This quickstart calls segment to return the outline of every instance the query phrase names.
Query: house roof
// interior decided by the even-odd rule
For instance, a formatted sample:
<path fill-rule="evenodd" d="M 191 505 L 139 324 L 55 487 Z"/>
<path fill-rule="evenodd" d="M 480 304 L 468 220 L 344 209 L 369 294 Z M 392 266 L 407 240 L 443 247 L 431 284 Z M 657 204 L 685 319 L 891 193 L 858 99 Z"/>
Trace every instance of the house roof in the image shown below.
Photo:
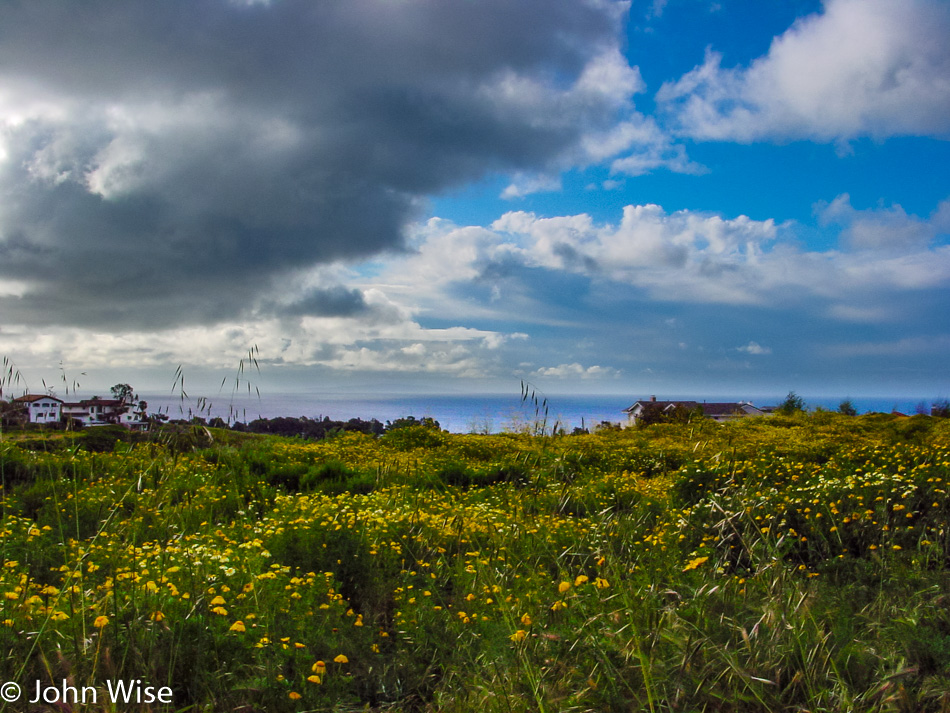
<path fill-rule="evenodd" d="M 46 395 L 27 394 L 23 396 L 17 397 L 12 400 L 15 403 L 30 403 L 44 399 L 50 399 L 62 403 L 62 400 L 54 396 Z"/>
<path fill-rule="evenodd" d="M 665 409 L 669 407 L 674 407 L 681 405 L 688 409 L 692 409 L 699 405 L 699 403 L 695 401 L 671 401 L 649 400 L 641 400 L 636 402 L 625 410 L 624 411 L 629 413 L 635 410 L 637 406 L 648 406 L 656 408 Z"/>
<path fill-rule="evenodd" d="M 63 405 L 71 407 L 87 407 L 92 405 L 96 405 L 112 407 L 117 407 L 123 405 L 123 401 L 112 399 L 85 399 L 78 402 L 68 402 Z"/>
<path fill-rule="evenodd" d="M 744 413 L 754 413 L 762 411 L 748 402 L 699 402 L 692 400 L 664 401 L 652 400 L 639 400 L 623 411 L 627 413 L 633 413 L 639 406 L 656 408 L 664 411 L 668 409 L 680 407 L 690 411 L 700 408 L 705 416 L 715 417 L 732 415 L 740 411 Z"/>
<path fill-rule="evenodd" d="M 745 404 L 737 402 L 732 403 L 706 403 L 702 404 L 703 413 L 710 416 L 717 415 L 730 415 L 740 411 Z"/>

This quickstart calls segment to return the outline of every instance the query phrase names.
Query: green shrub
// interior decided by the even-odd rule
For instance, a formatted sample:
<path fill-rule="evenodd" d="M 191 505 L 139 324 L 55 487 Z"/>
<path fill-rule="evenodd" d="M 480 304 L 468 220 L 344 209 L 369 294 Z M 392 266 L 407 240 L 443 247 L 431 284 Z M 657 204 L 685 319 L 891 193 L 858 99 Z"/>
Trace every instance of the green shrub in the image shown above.
<path fill-rule="evenodd" d="M 690 507 L 707 498 L 719 488 L 721 484 L 722 473 L 717 469 L 701 464 L 692 464 L 680 470 L 674 489 L 674 502 L 680 506 Z"/>
<path fill-rule="evenodd" d="M 445 443 L 446 439 L 443 433 L 437 429 L 419 425 L 398 428 L 387 431 L 381 438 L 381 442 L 398 451 L 407 451 L 417 449 L 436 448 L 441 446 Z"/>
<path fill-rule="evenodd" d="M 35 480 L 42 472 L 42 468 L 26 454 L 15 452 L 10 446 L 0 450 L 0 478 L 7 488 L 23 483 Z"/>
<path fill-rule="evenodd" d="M 309 483 L 304 485 L 310 470 L 306 464 L 283 464 L 272 468 L 267 475 L 267 480 L 270 484 L 284 489 L 291 492 L 298 492 L 302 490 L 310 490 Z"/>
<path fill-rule="evenodd" d="M 106 426 L 95 426 L 84 429 L 80 441 L 84 448 L 91 452 L 113 452 L 116 442 L 131 442 L 131 436 L 129 431 L 121 426 L 113 425 Z"/>
<path fill-rule="evenodd" d="M 450 463 L 437 470 L 436 474 L 436 478 L 447 485 L 464 489 L 470 487 L 475 479 L 470 469 L 462 463 Z"/>
<path fill-rule="evenodd" d="M 358 474 L 339 459 L 331 459 L 319 465 L 308 468 L 300 479 L 300 489 L 304 492 L 311 492 L 315 490 L 321 490 L 325 487 L 332 487 L 343 483 Z"/>

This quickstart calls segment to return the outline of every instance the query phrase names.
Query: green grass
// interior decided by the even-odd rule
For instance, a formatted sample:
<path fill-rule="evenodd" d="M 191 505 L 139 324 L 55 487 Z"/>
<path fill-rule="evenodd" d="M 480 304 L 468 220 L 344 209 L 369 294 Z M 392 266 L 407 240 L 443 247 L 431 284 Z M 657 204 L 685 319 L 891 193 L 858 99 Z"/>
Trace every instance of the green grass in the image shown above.
<path fill-rule="evenodd" d="M 824 413 L 716 424 L 665 425 L 576 436 L 524 435 L 465 436 L 408 428 L 377 438 L 352 432 L 319 443 L 186 428 L 143 443 L 69 436 L 5 433 L 0 441 L 0 680 L 16 680 L 31 690 L 35 680 L 105 689 L 106 680 L 137 678 L 174 689 L 174 705 L 121 708 L 146 711 L 545 711 L 950 711 L 950 424 L 942 419 L 850 418 Z"/>

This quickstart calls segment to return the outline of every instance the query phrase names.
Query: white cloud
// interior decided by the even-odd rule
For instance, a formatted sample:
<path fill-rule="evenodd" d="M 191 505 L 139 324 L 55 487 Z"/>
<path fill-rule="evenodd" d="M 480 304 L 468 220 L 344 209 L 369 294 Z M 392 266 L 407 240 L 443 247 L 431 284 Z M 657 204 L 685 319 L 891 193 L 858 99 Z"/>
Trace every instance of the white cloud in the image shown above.
<path fill-rule="evenodd" d="M 675 143 L 669 132 L 661 128 L 653 118 L 636 111 L 633 96 L 647 90 L 638 66 L 630 66 L 616 46 L 611 46 L 590 61 L 574 85 L 561 92 L 555 92 L 533 79 L 506 74 L 491 84 L 481 88 L 481 95 L 490 104 L 502 102 L 532 116 L 534 123 L 552 127 L 573 125 L 585 128 L 579 142 L 550 164 L 551 172 L 535 174 L 518 173 L 500 195 L 504 199 L 519 198 L 534 193 L 561 190 L 561 182 L 557 172 L 575 166 L 586 166 L 611 160 L 611 171 L 616 174 L 639 176 L 660 169 L 689 174 L 706 173 L 705 167 L 688 159 L 684 145 Z M 612 116 L 614 121 L 604 122 L 603 116 Z"/>
<path fill-rule="evenodd" d="M 543 175 L 545 174 L 527 176 L 519 173 L 513 180 L 501 193 L 500 197 L 507 200 L 521 198 L 534 193 L 560 191 L 562 187 L 560 176 L 556 175 Z"/>
<path fill-rule="evenodd" d="M 908 306 L 891 304 L 895 295 L 939 289 L 950 283 L 950 247 L 920 238 L 935 235 L 945 209 L 942 203 L 926 221 L 907 215 L 897 207 L 855 210 L 845 195 L 817 208 L 820 220 L 841 226 L 841 249 L 803 251 L 796 239 L 797 225 L 683 210 L 669 213 L 656 205 L 626 206 L 620 224 L 598 224 L 587 214 L 543 218 L 525 211 L 509 211 L 487 227 L 458 227 L 442 221 L 431 221 L 417 237 L 417 253 L 393 262 L 380 278 L 387 284 L 387 291 L 435 313 L 521 320 L 552 324 L 556 318 L 531 290 L 534 273 L 581 275 L 599 286 L 598 294 L 609 295 L 613 284 L 642 289 L 652 301 L 675 303 L 709 303 L 785 309 L 818 302 L 820 316 L 863 324 L 899 320 Z M 479 300 L 459 286 L 479 287 L 492 295 Z"/>
<path fill-rule="evenodd" d="M 576 162 L 580 164 L 595 163 L 612 158 L 610 166 L 612 173 L 633 176 L 644 175 L 661 168 L 676 173 L 699 175 L 709 171 L 706 167 L 689 159 L 684 146 L 675 142 L 668 131 L 660 127 L 652 116 L 646 116 L 637 112 L 632 112 L 629 116 L 605 131 L 588 133 L 582 141 L 581 146 L 585 155 Z"/>
<path fill-rule="evenodd" d="M 29 288 L 29 284 L 22 281 L 7 279 L 0 279 L 0 296 L 12 296 L 19 297 L 26 293 Z"/>
<path fill-rule="evenodd" d="M 822 351 L 829 356 L 839 358 L 852 358 L 881 356 L 906 358 L 922 354 L 946 354 L 950 347 L 950 335 L 923 336 L 907 337 L 891 341 L 872 341 L 831 344 L 824 347 Z"/>
<path fill-rule="evenodd" d="M 668 2 L 668 0 L 653 0 L 651 5 L 647 13 L 647 18 L 657 18 L 661 17 Z"/>
<path fill-rule="evenodd" d="M 844 226 L 841 236 L 848 246 L 860 249 L 891 249 L 904 250 L 908 248 L 926 246 L 944 229 L 944 214 L 947 210 L 948 202 L 941 203 L 928 221 L 915 216 L 908 215 L 900 205 L 868 210 L 858 210 L 852 207 L 849 194 L 838 195 L 830 204 L 820 203 L 816 208 L 820 221 L 825 224 L 836 224 Z"/>
<path fill-rule="evenodd" d="M 876 305 L 872 306 L 848 304 L 836 304 L 830 306 L 827 312 L 828 316 L 838 320 L 855 323 L 874 324 L 893 321 L 900 316 L 900 310 L 890 305 Z"/>
<path fill-rule="evenodd" d="M 632 153 L 612 162 L 611 166 L 612 172 L 632 176 L 638 176 L 648 174 L 658 168 L 664 168 L 670 172 L 694 175 L 699 175 L 709 172 L 706 167 L 689 159 L 685 149 L 682 145 L 674 145 L 668 138 L 660 143 L 642 146 Z"/>
<path fill-rule="evenodd" d="M 733 219 L 684 211 L 668 214 L 658 205 L 626 206 L 621 224 L 598 226 L 586 214 L 553 218 L 540 218 L 525 212 L 509 212 L 490 226 L 514 237 L 513 254 L 516 250 L 529 265 L 580 273 L 648 288 L 657 298 L 678 301 L 710 300 L 716 302 L 745 303 L 758 301 L 754 268 L 764 245 L 775 239 L 778 229 L 773 221 L 754 221 L 744 216 Z"/>
<path fill-rule="evenodd" d="M 752 355 L 768 355 L 772 353 L 772 349 L 769 347 L 759 345 L 756 341 L 751 341 L 746 345 L 737 348 L 737 351 Z"/>
<path fill-rule="evenodd" d="M 950 5 L 939 0 L 827 0 L 823 12 L 805 17 L 774 39 L 768 53 L 747 67 L 722 68 L 720 53 L 708 50 L 704 63 L 676 81 L 663 85 L 656 98 L 674 117 L 680 132 L 698 139 L 751 141 L 763 139 L 808 138 L 822 141 L 847 140 L 864 135 L 879 138 L 898 135 L 950 136 Z"/>
<path fill-rule="evenodd" d="M 576 363 L 562 364 L 557 366 L 538 368 L 532 376 L 557 378 L 562 379 L 574 378 L 587 379 L 610 378 L 619 376 L 620 372 L 614 368 L 595 365 L 587 367 L 575 362 Z"/>

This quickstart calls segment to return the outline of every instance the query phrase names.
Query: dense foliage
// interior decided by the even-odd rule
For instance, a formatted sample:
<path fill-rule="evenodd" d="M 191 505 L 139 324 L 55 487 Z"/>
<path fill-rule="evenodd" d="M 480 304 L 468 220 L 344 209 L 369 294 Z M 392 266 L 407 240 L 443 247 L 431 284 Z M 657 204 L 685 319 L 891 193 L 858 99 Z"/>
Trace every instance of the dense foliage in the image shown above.
<path fill-rule="evenodd" d="M 239 425 L 237 430 L 245 430 L 254 433 L 278 435 L 288 437 L 298 437 L 310 439 L 323 439 L 345 431 L 365 433 L 371 435 L 381 435 L 385 429 L 382 423 L 375 419 L 368 421 L 355 418 L 344 421 L 332 420 L 328 417 L 317 419 L 305 417 L 277 417 L 275 418 L 260 418 L 253 420 L 245 426 Z"/>
<path fill-rule="evenodd" d="M 201 428 L 168 430 L 142 443 L 112 435 L 7 433 L 0 438 L 0 648 L 0 680 L 60 682 L 104 688 L 106 680 L 137 678 L 174 689 L 173 711 L 339 711 L 371 709 L 401 711 L 940 711 L 950 709 L 950 497 L 950 420 L 798 413 L 728 423 L 695 422 L 573 436 L 451 435 L 425 425 L 389 429 L 382 437 L 351 430 L 319 442 Z"/>

